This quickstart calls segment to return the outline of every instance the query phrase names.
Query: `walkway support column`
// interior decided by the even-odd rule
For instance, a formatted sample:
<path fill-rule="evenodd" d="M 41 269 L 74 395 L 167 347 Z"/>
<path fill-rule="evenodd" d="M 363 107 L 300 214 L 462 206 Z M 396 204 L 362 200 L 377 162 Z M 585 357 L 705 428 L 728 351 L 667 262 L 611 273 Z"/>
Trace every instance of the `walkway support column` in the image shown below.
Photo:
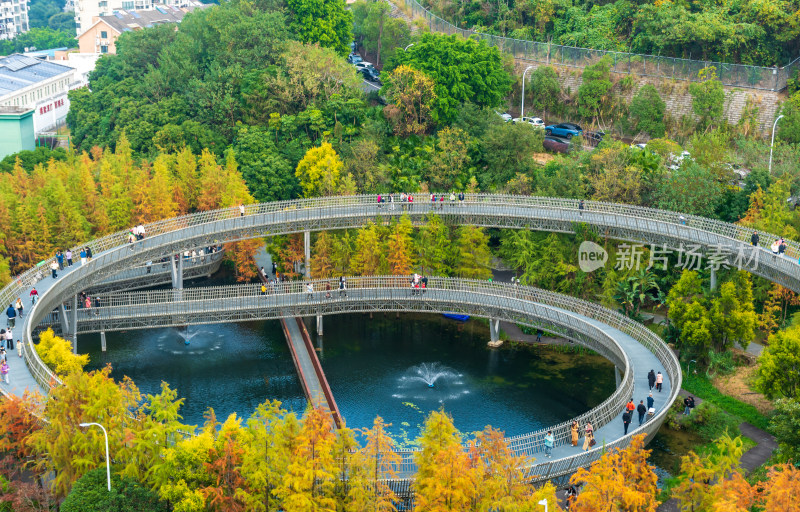
<path fill-rule="evenodd" d="M 710 288 L 711 290 L 715 290 L 717 286 L 717 282 L 716 269 L 712 266 L 710 270 Z"/>
<path fill-rule="evenodd" d="M 304 275 L 306 279 L 311 279 L 310 270 L 310 231 L 304 231 L 304 250 L 305 258 Z"/>
<path fill-rule="evenodd" d="M 72 317 L 70 320 L 70 337 L 72 342 L 73 348 L 73 353 L 77 355 L 77 327 L 78 305 L 78 297 L 76 294 L 72 299 Z"/>
<path fill-rule="evenodd" d="M 490 338 L 490 342 L 487 344 L 491 347 L 499 347 L 503 343 L 499 338 L 499 319 L 490 318 L 489 320 Z"/>
<path fill-rule="evenodd" d="M 172 279 L 172 285 L 173 289 L 183 289 L 183 254 L 179 254 L 170 258 L 171 263 Z M 177 258 L 177 264 L 176 261 L 176 256 Z"/>
<path fill-rule="evenodd" d="M 101 346 L 101 350 L 102 352 L 106 352 L 107 348 L 106 343 L 106 336 L 105 331 L 101 331 L 100 334 Z"/>
<path fill-rule="evenodd" d="M 614 374 L 615 378 L 616 388 L 619 388 L 621 381 L 620 370 L 616 365 L 614 368 Z"/>
<path fill-rule="evenodd" d="M 317 315 L 316 318 L 316 327 L 318 337 L 323 335 L 323 316 L 321 315 Z"/>

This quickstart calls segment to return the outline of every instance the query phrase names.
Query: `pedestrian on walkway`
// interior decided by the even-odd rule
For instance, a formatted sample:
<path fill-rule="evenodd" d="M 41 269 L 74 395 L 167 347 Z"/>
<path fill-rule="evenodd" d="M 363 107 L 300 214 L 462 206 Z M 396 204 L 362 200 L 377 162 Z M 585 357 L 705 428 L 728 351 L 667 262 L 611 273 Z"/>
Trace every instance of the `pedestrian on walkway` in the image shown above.
<path fill-rule="evenodd" d="M 15 325 L 15 321 L 17 314 L 15 309 L 12 304 L 10 304 L 6 311 L 6 314 L 8 318 L 8 326 L 10 327 L 14 327 Z"/>
<path fill-rule="evenodd" d="M 72 249 L 67 249 L 66 253 L 65 253 L 67 264 L 70 268 L 72 266 L 73 262 L 73 254 L 71 250 Z"/>
<path fill-rule="evenodd" d="M 640 427 L 643 424 L 645 416 L 647 411 L 647 407 L 644 404 L 644 400 L 641 400 L 639 405 L 637 407 L 637 412 L 639 416 L 639 423 Z"/>
<path fill-rule="evenodd" d="M 52 278 L 55 279 L 58 277 L 57 274 L 58 266 L 57 261 L 53 260 L 50 265 L 51 273 Z"/>
<path fill-rule="evenodd" d="M 99 296 L 95 296 L 94 301 L 95 315 L 98 316 L 100 315 L 98 308 L 100 308 L 101 304 Z"/>
<path fill-rule="evenodd" d="M 326 285 L 326 293 L 325 297 L 326 299 L 330 299 L 331 297 L 331 286 L 330 282 L 327 282 Z"/>
<path fill-rule="evenodd" d="M 7 354 L 5 348 L 0 347 L 0 360 L 4 362 L 5 362 L 7 358 Z"/>
<path fill-rule="evenodd" d="M 34 305 L 38 299 L 38 292 L 34 286 L 29 293 L 29 296 L 31 300 L 31 305 Z"/>
<path fill-rule="evenodd" d="M 573 447 L 576 447 L 578 443 L 579 437 L 579 425 L 577 421 L 573 421 L 571 427 L 571 443 Z"/>
<path fill-rule="evenodd" d="M 260 292 L 262 296 L 265 296 L 267 293 L 267 289 L 264 283 L 262 283 L 260 288 Z"/>
<path fill-rule="evenodd" d="M 84 306 L 86 310 L 87 316 L 91 316 L 92 301 L 88 294 L 84 300 Z"/>
<path fill-rule="evenodd" d="M 86 246 L 88 247 L 85 247 L 87 261 L 91 261 L 93 254 L 91 248 L 91 247 Z M 144 229 L 142 226 L 141 233 L 142 239 L 144 236 Z"/>
<path fill-rule="evenodd" d="M 3 348 L 5 345 L 5 334 L 6 330 L 4 329 L 0 329 L 0 348 Z"/>
<path fill-rule="evenodd" d="M 85 265 L 87 261 L 87 256 L 86 249 L 84 248 L 82 248 L 79 254 L 81 262 L 81 265 Z"/>
<path fill-rule="evenodd" d="M 388 199 L 389 204 L 389 208 L 390 210 L 394 210 L 395 209 L 393 197 L 393 194 L 389 194 Z"/>
<path fill-rule="evenodd" d="M 459 207 L 462 207 L 465 198 L 465 194 L 462 192 L 460 192 L 458 197 L 459 203 Z"/>
<path fill-rule="evenodd" d="M 63 253 L 59 250 L 56 254 L 56 259 L 58 263 L 59 269 L 59 270 L 63 270 L 64 266 L 63 267 L 64 261 L 64 257 Z"/>
<path fill-rule="evenodd" d="M 277 265 L 273 260 L 272 265 L 272 273 L 275 277 L 277 274 Z"/>
<path fill-rule="evenodd" d="M 660 392 L 662 391 L 663 381 L 663 376 L 660 371 L 659 371 L 656 376 L 656 389 Z"/>
<path fill-rule="evenodd" d="M 9 384 L 9 373 L 10 369 L 8 364 L 6 360 L 3 360 L 2 366 L 0 366 L 0 374 L 2 374 L 3 381 L 7 384 Z"/>
<path fill-rule="evenodd" d="M 545 450 L 545 454 L 547 458 L 552 458 L 552 449 L 554 445 L 554 437 L 552 431 L 548 431 L 544 439 Z"/>
<path fill-rule="evenodd" d="M 648 410 L 654 407 L 654 399 L 652 393 L 651 391 L 647 399 L 647 408 Z"/>
<path fill-rule="evenodd" d="M 13 346 L 13 333 L 11 328 L 10 328 L 6 330 L 4 342 L 4 345 L 7 349 L 9 346 Z"/>
<path fill-rule="evenodd" d="M 381 194 L 377 194 L 377 205 L 378 209 L 381 209 L 382 198 Z"/>
<path fill-rule="evenodd" d="M 19 318 L 23 318 L 23 305 L 21 299 L 22 298 L 17 298 L 15 305 L 15 308 L 19 317 Z"/>
<path fill-rule="evenodd" d="M 751 237 L 751 245 L 755 247 L 757 247 L 759 242 L 759 236 L 757 231 L 754 231 Z"/>
<path fill-rule="evenodd" d="M 307 294 L 309 299 L 313 299 L 313 283 L 308 283 L 306 287 Z"/>
<path fill-rule="evenodd" d="M 648 379 L 649 389 L 652 390 L 655 384 L 656 379 L 655 370 L 651 369 L 647 377 Z"/>
<path fill-rule="evenodd" d="M 778 249 L 778 253 L 780 257 L 783 257 L 785 253 L 787 247 L 784 239 L 780 238 Z"/>
<path fill-rule="evenodd" d="M 629 426 L 631 421 L 631 414 L 630 412 L 626 410 L 627 411 L 623 413 L 622 418 L 624 426 L 624 435 L 627 435 Z"/>
<path fill-rule="evenodd" d="M 442 210 L 443 208 L 444 203 L 445 199 L 445 195 L 444 194 L 440 194 L 439 199 L 439 209 Z"/>
<path fill-rule="evenodd" d="M 413 197 L 410 193 L 408 196 L 408 200 L 409 206 L 408 204 L 408 209 L 409 213 L 411 210 L 412 212 L 414 199 Z"/>
<path fill-rule="evenodd" d="M 14 343 L 13 338 L 10 338 L 8 341 L 7 346 L 8 350 L 13 350 L 14 348 Z M 19 339 L 18 342 L 19 344 Z"/>
<path fill-rule="evenodd" d="M 636 407 L 632 397 L 627 404 L 626 403 L 625 410 L 628 412 L 632 414 Z"/>
<path fill-rule="evenodd" d="M 543 334 L 543 332 L 541 329 L 537 329 L 536 336 L 536 341 L 537 343 L 541 343 L 541 339 Z"/>
<path fill-rule="evenodd" d="M 245 216 L 245 206 L 241 203 L 240 202 L 239 208 L 240 216 Z"/>
<path fill-rule="evenodd" d="M 340 298 L 343 294 L 347 298 L 347 294 L 346 290 L 347 288 L 346 284 L 346 280 L 344 276 L 340 276 L 339 285 L 339 296 Z"/>
<path fill-rule="evenodd" d="M 586 451 L 595 444 L 593 432 L 593 428 L 590 422 L 587 422 L 585 429 L 585 438 L 582 449 Z"/>
<path fill-rule="evenodd" d="M 582 198 L 579 202 L 578 208 L 579 210 L 579 215 L 582 216 L 583 211 L 585 207 L 584 201 Z"/>
<path fill-rule="evenodd" d="M 455 206 L 455 201 L 456 197 L 454 193 L 452 192 L 451 192 L 449 197 L 451 206 Z"/>

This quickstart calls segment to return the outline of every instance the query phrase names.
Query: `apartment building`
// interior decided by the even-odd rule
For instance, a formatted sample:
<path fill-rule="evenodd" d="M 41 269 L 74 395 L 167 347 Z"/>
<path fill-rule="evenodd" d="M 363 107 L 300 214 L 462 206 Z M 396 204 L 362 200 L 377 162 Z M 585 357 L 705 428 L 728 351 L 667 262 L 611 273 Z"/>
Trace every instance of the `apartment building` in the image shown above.
<path fill-rule="evenodd" d="M 0 40 L 13 39 L 16 35 L 29 31 L 28 9 L 28 0 L 0 0 Z"/>
<path fill-rule="evenodd" d="M 36 133 L 48 130 L 66 117 L 69 107 L 68 91 L 77 85 L 75 69 L 52 61 L 46 61 L 19 54 L 14 54 L 6 57 L 0 57 L 0 107 L 15 107 L 34 110 L 33 119 L 33 126 Z"/>
<path fill-rule="evenodd" d="M 157 5 L 176 7 L 180 8 L 199 5 L 201 3 L 196 0 L 159 0 L 157 3 L 152 0 L 71 0 L 74 7 L 76 26 L 76 31 L 79 36 L 93 26 L 97 18 L 112 16 L 117 12 L 128 11 L 146 11 L 155 10 Z"/>
<path fill-rule="evenodd" d="M 87 27 L 78 37 L 79 53 L 84 54 L 116 54 L 115 44 L 118 37 L 126 31 L 137 30 L 165 23 L 179 23 L 186 13 L 203 5 L 193 0 L 191 5 L 181 7 L 159 4 L 154 5 L 152 10 L 130 11 L 123 10 L 117 11 L 112 16 L 102 16 L 95 18 L 91 26 Z"/>

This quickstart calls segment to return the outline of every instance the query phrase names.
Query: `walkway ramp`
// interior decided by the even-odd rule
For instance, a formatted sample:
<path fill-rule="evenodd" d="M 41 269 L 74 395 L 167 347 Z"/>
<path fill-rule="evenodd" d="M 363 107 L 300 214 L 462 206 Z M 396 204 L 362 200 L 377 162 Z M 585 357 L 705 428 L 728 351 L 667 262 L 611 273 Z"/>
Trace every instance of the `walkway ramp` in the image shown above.
<path fill-rule="evenodd" d="M 341 416 L 305 326 L 299 317 L 281 319 L 281 323 L 296 368 L 302 385 L 307 398 L 314 408 L 322 408 L 330 412 L 333 421 L 337 428 L 342 426 Z"/>

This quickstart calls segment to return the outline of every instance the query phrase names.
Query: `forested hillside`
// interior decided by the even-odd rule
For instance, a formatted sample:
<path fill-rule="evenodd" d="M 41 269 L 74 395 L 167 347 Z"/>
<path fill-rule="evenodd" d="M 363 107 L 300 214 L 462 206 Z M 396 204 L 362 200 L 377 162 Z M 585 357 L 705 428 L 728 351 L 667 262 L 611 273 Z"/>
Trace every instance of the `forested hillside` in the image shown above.
<path fill-rule="evenodd" d="M 800 4 L 789 0 L 733 0 L 713 1 L 661 0 L 637 2 L 622 0 L 597 2 L 590 0 L 422 0 L 424 5 L 458 26 L 514 38 L 596 49 L 613 50 L 692 59 L 750 64 L 763 66 L 784 65 L 800 56 Z"/>

